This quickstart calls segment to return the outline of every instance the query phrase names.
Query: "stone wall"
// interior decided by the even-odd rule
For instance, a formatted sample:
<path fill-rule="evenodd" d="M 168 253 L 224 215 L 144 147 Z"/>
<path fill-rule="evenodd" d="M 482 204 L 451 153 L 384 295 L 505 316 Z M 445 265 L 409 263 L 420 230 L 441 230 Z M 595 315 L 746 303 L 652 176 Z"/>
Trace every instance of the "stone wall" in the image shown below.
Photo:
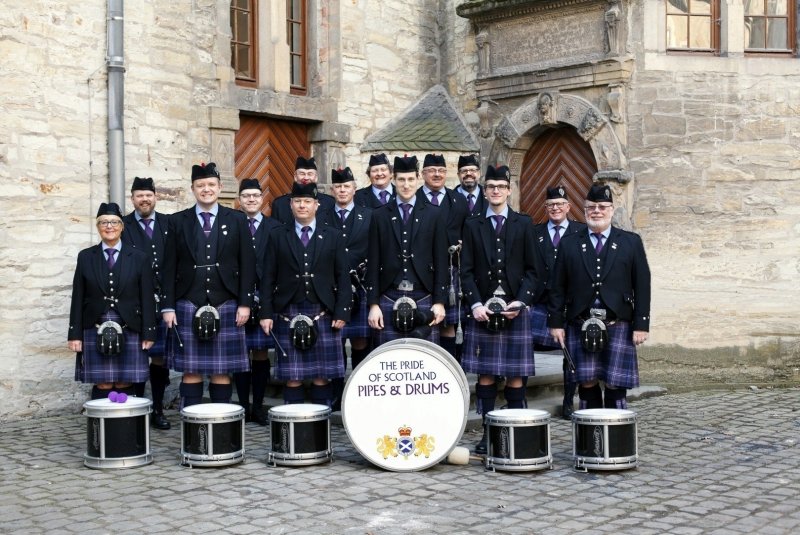
<path fill-rule="evenodd" d="M 108 198 L 106 143 L 107 116 L 105 63 L 106 1 L 77 2 L 36 0 L 6 5 L 0 14 L 1 98 L 3 105 L 3 128 L 0 134 L 0 171 L 3 218 L 0 224 L 0 279 L 4 296 L 0 323 L 0 420 L 78 409 L 86 398 L 85 389 L 73 381 L 74 354 L 68 353 L 65 340 L 73 271 L 78 251 L 99 241 L 93 223 L 97 205 Z M 187 206 L 187 175 L 192 163 L 210 160 L 210 106 L 219 101 L 221 84 L 231 69 L 220 68 L 228 58 L 227 3 L 214 0 L 156 3 L 141 0 L 125 2 L 125 133 L 126 187 L 134 176 L 153 176 L 160 191 L 159 209 L 168 213 Z M 222 32 L 215 31 L 217 20 L 223 21 Z"/>

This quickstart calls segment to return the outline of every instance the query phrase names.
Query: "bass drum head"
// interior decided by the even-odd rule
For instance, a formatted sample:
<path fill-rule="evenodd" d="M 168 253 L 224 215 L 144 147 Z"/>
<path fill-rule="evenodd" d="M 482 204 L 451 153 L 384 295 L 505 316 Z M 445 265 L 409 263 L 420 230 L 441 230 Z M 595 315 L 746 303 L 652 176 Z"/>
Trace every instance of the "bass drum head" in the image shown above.
<path fill-rule="evenodd" d="M 181 413 L 182 419 L 189 421 L 204 421 L 209 420 L 213 422 L 222 421 L 229 419 L 236 419 L 240 417 L 244 418 L 244 410 L 240 405 L 224 403 L 202 403 L 182 408 Z"/>
<path fill-rule="evenodd" d="M 352 373 L 346 384 L 342 400 L 342 420 L 349 439 L 358 452 L 370 462 L 386 470 L 402 472 L 423 470 L 445 459 L 457 444 L 465 429 L 469 408 L 469 391 L 466 376 L 458 363 L 441 347 L 425 340 L 405 338 L 383 344 L 370 353 Z"/>

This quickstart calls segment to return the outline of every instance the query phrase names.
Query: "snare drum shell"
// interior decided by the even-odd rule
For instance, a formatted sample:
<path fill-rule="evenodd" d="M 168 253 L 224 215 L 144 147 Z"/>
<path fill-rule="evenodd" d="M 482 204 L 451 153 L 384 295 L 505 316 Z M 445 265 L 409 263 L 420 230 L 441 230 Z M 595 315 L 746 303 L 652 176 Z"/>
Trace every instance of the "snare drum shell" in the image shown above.
<path fill-rule="evenodd" d="M 488 450 L 485 462 L 487 469 L 526 471 L 540 470 L 552 467 L 552 456 L 550 448 L 550 414 L 545 411 L 529 409 L 505 409 L 489 412 L 486 416 L 487 442 Z"/>
<path fill-rule="evenodd" d="M 616 470 L 632 468 L 638 465 L 638 443 L 636 413 L 626 409 L 585 409 L 573 412 L 573 452 L 577 468 L 589 468 L 599 470 Z"/>
<path fill-rule="evenodd" d="M 84 405 L 84 412 L 87 417 L 87 446 L 84 462 L 85 466 L 92 468 L 128 468 L 149 464 L 153 461 L 149 443 L 149 417 L 153 403 L 148 399 L 131 397 L 124 403 L 116 403 L 106 399 L 89 400 Z"/>
<path fill-rule="evenodd" d="M 327 406 L 315 404 L 293 404 L 273 407 L 269 412 L 271 437 L 268 458 L 268 464 L 275 465 L 300 466 L 324 463 L 330 460 L 332 456 L 330 436 L 330 424 L 329 417 L 332 410 Z"/>
<path fill-rule="evenodd" d="M 244 458 L 244 410 L 240 405 L 219 403 L 208 403 L 186 407 L 181 412 L 181 453 L 184 464 L 192 466 L 222 466 L 241 462 Z"/>

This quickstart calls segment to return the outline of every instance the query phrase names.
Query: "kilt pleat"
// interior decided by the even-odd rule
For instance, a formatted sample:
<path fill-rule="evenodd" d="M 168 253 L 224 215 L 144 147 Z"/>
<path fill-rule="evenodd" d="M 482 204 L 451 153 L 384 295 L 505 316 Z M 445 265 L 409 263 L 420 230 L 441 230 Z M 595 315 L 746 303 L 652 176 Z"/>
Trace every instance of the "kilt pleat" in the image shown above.
<path fill-rule="evenodd" d="M 471 317 L 467 320 L 467 324 L 464 336 L 464 347 L 462 357 L 462 366 L 465 372 L 483 375 L 497 375 L 509 377 L 531 376 L 535 375 L 534 353 L 530 333 L 530 313 L 528 309 L 523 309 L 516 318 L 511 321 L 505 330 L 497 333 L 489 331 L 486 327 L 486 322 L 478 322 Z"/>
<path fill-rule="evenodd" d="M 561 349 L 550 334 L 547 325 L 547 309 L 546 304 L 540 303 L 530 308 L 531 312 L 531 323 L 532 343 L 554 349 Z"/>
<path fill-rule="evenodd" d="M 632 334 L 630 322 L 619 321 L 607 327 L 609 340 L 606 348 L 601 352 L 585 352 L 580 342 L 581 328 L 581 322 L 572 322 L 567 325 L 566 334 L 566 342 L 575 363 L 578 383 L 600 380 L 612 385 L 623 388 L 634 388 L 639 386 L 639 376 L 635 345 L 632 340 Z"/>
<path fill-rule="evenodd" d="M 210 341 L 202 341 L 197 338 L 192 327 L 194 316 L 198 307 L 188 300 L 179 300 L 176 304 L 177 332 L 183 345 L 178 344 L 173 332 L 168 355 L 168 364 L 170 368 L 182 373 L 193 373 L 206 375 L 231 373 L 249 371 L 249 360 L 246 348 L 244 327 L 237 327 L 235 323 L 237 306 L 236 301 L 230 300 L 217 307 L 220 317 L 220 330 Z"/>
<path fill-rule="evenodd" d="M 83 351 L 76 360 L 75 380 L 85 383 L 96 383 L 117 382 L 130 383 L 147 381 L 149 377 L 149 364 L 146 352 L 141 349 L 141 341 L 139 333 L 123 328 L 124 338 L 124 346 L 120 355 L 111 357 L 100 354 L 97 349 L 97 331 L 95 327 L 83 330 Z M 100 322 L 113 321 L 124 324 L 118 312 L 109 310 L 102 315 Z"/>
<path fill-rule="evenodd" d="M 147 352 L 148 357 L 164 357 L 166 354 L 166 343 L 168 335 L 168 330 L 166 325 L 163 321 L 159 319 L 157 328 L 156 329 L 156 339 L 153 345 Z"/>
<path fill-rule="evenodd" d="M 412 299 L 416 302 L 418 308 L 426 309 L 430 309 L 432 302 L 432 297 L 423 290 L 417 290 L 410 292 L 402 292 L 395 290 L 389 290 L 386 294 L 381 295 L 379 305 L 383 314 L 383 318 L 384 328 L 380 330 L 373 329 L 374 342 L 376 347 L 387 342 L 401 338 L 407 338 L 408 334 L 397 331 L 394 326 L 392 320 L 392 312 L 395 301 L 401 297 L 406 296 Z M 425 339 L 438 345 L 439 341 L 439 329 L 435 325 L 431 330 L 431 335 Z"/>
<path fill-rule="evenodd" d="M 245 326 L 246 342 L 246 346 L 248 350 L 266 350 L 274 348 L 274 342 L 271 335 L 266 335 L 260 325 L 248 322 Z"/>
<path fill-rule="evenodd" d="M 289 322 L 285 318 L 291 319 L 298 314 L 303 314 L 313 319 L 323 311 L 322 305 L 305 302 L 298 304 L 292 304 L 280 314 L 274 316 L 273 329 L 282 349 L 286 352 L 286 356 L 277 348 L 274 368 L 276 380 L 298 380 L 318 378 L 325 378 L 329 379 L 343 377 L 345 370 L 342 355 L 342 341 L 341 332 L 330 327 L 333 319 L 331 314 L 327 313 L 315 321 L 318 337 L 314 346 L 307 350 L 301 350 L 294 347 L 290 341 Z"/>
<path fill-rule="evenodd" d="M 456 305 L 449 305 L 449 298 L 445 304 L 446 314 L 444 322 L 445 325 L 457 325 L 460 319 L 463 323 L 465 319 L 463 304 L 458 298 L 458 296 L 461 290 L 461 284 L 458 275 L 457 269 L 454 266 L 450 271 L 450 282 L 453 287 L 456 298 Z M 448 287 L 448 295 L 449 293 L 450 285 Z"/>

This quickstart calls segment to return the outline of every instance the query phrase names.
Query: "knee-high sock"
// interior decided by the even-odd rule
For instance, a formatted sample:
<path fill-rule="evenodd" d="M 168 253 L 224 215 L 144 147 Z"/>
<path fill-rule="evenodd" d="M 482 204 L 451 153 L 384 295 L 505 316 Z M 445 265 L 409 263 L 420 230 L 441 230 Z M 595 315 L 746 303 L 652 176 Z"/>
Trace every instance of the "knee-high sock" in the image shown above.
<path fill-rule="evenodd" d="M 107 398 L 112 389 L 100 389 L 97 385 L 93 385 L 91 392 L 91 400 L 102 399 Z"/>
<path fill-rule="evenodd" d="M 580 386 L 579 389 L 580 409 L 584 409 L 603 408 L 603 403 L 602 390 L 599 384 L 589 387 Z"/>
<path fill-rule="evenodd" d="M 448 352 L 451 356 L 456 357 L 456 337 L 448 337 L 440 336 L 439 345 Z"/>
<path fill-rule="evenodd" d="M 182 399 L 182 408 L 202 403 L 203 387 L 203 382 L 195 383 L 189 383 L 181 382 L 179 389 Z"/>
<path fill-rule="evenodd" d="M 627 409 L 627 389 L 623 388 L 614 387 L 610 385 L 606 385 L 604 396 L 604 407 L 614 409 Z"/>
<path fill-rule="evenodd" d="M 292 387 L 285 386 L 283 390 L 283 396 L 285 404 L 300 404 L 304 403 L 305 399 L 304 387 L 301 385 Z"/>
<path fill-rule="evenodd" d="M 234 381 L 239 405 L 243 407 L 246 413 L 248 413 L 250 409 L 250 386 L 252 378 L 252 372 L 248 371 L 249 372 L 240 372 L 234 373 Z"/>
<path fill-rule="evenodd" d="M 476 384 L 476 389 L 475 387 L 477 401 L 476 402 L 476 409 L 478 413 L 484 415 L 494 410 L 497 393 L 497 388 L 496 383 L 489 385 Z"/>
<path fill-rule="evenodd" d="M 263 404 L 266 388 L 269 382 L 270 368 L 270 360 L 255 360 L 251 362 L 252 368 L 253 408 L 261 408 Z"/>
<path fill-rule="evenodd" d="M 504 396 L 507 402 L 508 408 L 525 408 L 526 404 L 525 393 L 525 386 L 517 387 L 512 387 L 506 386 L 504 389 Z"/>
<path fill-rule="evenodd" d="M 150 364 L 150 378 L 152 395 L 153 407 L 154 412 L 159 413 L 163 412 L 163 403 L 166 387 L 170 384 L 169 375 L 169 369 L 164 366 L 155 364 Z"/>
<path fill-rule="evenodd" d="M 331 384 L 329 383 L 323 385 L 312 384 L 311 387 L 310 395 L 312 403 L 329 406 L 331 406 L 333 389 Z"/>
<path fill-rule="evenodd" d="M 210 398 L 212 403 L 230 403 L 233 388 L 230 383 L 225 384 L 219 383 L 210 383 L 208 389 Z"/>

